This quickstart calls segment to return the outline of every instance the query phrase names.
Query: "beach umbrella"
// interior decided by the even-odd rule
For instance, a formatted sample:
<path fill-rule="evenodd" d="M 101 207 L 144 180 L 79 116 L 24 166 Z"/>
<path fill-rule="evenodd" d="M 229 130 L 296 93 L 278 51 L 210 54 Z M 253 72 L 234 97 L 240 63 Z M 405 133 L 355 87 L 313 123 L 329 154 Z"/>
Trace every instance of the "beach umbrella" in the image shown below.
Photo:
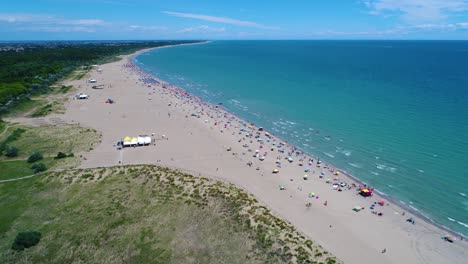
<path fill-rule="evenodd" d="M 325 172 L 321 172 L 321 175 L 325 175 Z"/>
<path fill-rule="evenodd" d="M 279 170 L 275 168 L 273 171 L 273 173 L 278 173 L 279 171 Z"/>

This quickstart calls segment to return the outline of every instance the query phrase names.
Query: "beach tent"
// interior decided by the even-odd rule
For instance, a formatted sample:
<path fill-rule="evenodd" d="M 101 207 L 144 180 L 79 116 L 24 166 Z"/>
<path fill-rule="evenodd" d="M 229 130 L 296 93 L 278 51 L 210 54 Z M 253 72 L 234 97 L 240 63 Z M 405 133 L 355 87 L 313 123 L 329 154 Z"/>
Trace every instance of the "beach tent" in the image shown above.
<path fill-rule="evenodd" d="M 140 136 L 138 136 L 137 139 L 138 145 L 144 145 L 145 144 L 144 137 Z"/>
<path fill-rule="evenodd" d="M 273 173 L 276 173 L 274 174 L 279 173 L 279 170 L 275 168 L 273 171 Z"/>
<path fill-rule="evenodd" d="M 78 97 L 78 99 L 88 99 L 88 95 L 84 94 L 80 94 Z"/>
<path fill-rule="evenodd" d="M 307 180 L 308 179 L 308 175 L 306 173 L 303 177 L 304 180 Z"/>
<path fill-rule="evenodd" d="M 138 138 L 134 137 L 131 139 L 131 145 L 137 145 L 138 143 Z"/>
<path fill-rule="evenodd" d="M 383 200 L 379 201 L 378 204 L 382 206 L 385 205 L 385 201 Z"/>
<path fill-rule="evenodd" d="M 95 83 L 98 82 L 94 79 L 89 79 L 88 82 L 91 83 Z"/>

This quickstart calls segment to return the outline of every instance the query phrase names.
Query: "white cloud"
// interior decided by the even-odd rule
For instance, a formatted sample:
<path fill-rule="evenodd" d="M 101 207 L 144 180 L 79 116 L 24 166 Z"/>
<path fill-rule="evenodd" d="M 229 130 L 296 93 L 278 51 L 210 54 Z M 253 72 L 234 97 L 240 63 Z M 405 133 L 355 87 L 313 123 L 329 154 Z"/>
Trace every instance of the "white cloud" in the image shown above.
<path fill-rule="evenodd" d="M 62 20 L 59 22 L 60 24 L 69 25 L 77 25 L 90 26 L 103 25 L 106 23 L 102 20 L 98 19 L 81 19 L 79 20 Z"/>
<path fill-rule="evenodd" d="M 395 15 L 400 16 L 407 21 L 411 22 L 424 21 L 434 21 L 443 19 L 454 13 L 468 11 L 468 0 L 366 0 L 362 2 L 370 9 L 368 13 L 376 15 Z"/>
<path fill-rule="evenodd" d="M 167 11 L 162 12 L 166 14 L 172 16 L 185 18 L 189 18 L 206 21 L 220 23 L 229 24 L 239 26 L 258 28 L 269 29 L 276 29 L 276 28 L 263 25 L 255 22 L 249 21 L 240 20 L 224 17 L 211 16 L 207 15 L 199 14 L 183 13 Z"/>
<path fill-rule="evenodd" d="M 167 27 L 159 26 L 149 26 L 135 25 L 132 25 L 128 26 L 128 29 L 134 31 L 164 31 L 168 29 Z"/>
<path fill-rule="evenodd" d="M 211 33 L 224 32 L 225 30 L 225 28 L 213 28 L 206 25 L 201 25 L 203 26 L 185 28 L 181 30 L 177 31 L 177 33 L 191 33 L 195 32 L 200 33 Z"/>
<path fill-rule="evenodd" d="M 8 23 L 12 29 L 22 31 L 51 32 L 88 32 L 86 33 L 96 32 L 100 30 L 110 32 L 119 32 L 123 30 L 130 31 L 134 31 L 151 32 L 168 30 L 166 27 L 158 26 L 154 26 L 130 25 L 124 22 L 109 22 L 99 19 L 94 18 L 90 19 L 65 19 L 61 16 L 45 14 L 4 13 L 0 13 L 0 23 Z"/>

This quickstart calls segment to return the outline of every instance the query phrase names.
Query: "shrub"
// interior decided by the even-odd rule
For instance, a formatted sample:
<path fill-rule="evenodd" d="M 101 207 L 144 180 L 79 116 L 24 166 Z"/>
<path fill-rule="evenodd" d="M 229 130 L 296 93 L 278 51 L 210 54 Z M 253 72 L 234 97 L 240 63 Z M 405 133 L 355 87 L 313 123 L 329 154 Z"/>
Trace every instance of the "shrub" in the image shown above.
<path fill-rule="evenodd" d="M 27 248 L 34 246 L 38 244 L 41 238 L 41 233 L 36 231 L 28 231 L 24 232 L 21 232 L 17 235 L 13 244 L 12 245 L 12 249 L 15 250 L 21 251 Z"/>
<path fill-rule="evenodd" d="M 14 157 L 18 156 L 18 148 L 17 148 L 13 146 L 7 146 L 5 150 L 6 150 L 6 152 L 5 156 L 10 157 Z"/>
<path fill-rule="evenodd" d="M 39 152 L 35 152 L 31 154 L 27 161 L 29 163 L 33 163 L 39 160 L 43 159 L 43 158 L 42 154 L 38 153 Z"/>
<path fill-rule="evenodd" d="M 68 156 L 66 154 L 62 152 L 58 152 L 57 157 L 56 155 L 55 159 L 60 159 L 65 158 Z"/>
<path fill-rule="evenodd" d="M 47 170 L 47 166 L 46 168 L 45 164 L 41 163 L 35 163 L 37 164 L 33 164 L 31 168 L 32 169 L 33 169 L 35 173 L 37 173 Z"/>
<path fill-rule="evenodd" d="M 68 154 L 68 157 L 74 157 L 74 155 L 75 154 L 72 153 Z"/>

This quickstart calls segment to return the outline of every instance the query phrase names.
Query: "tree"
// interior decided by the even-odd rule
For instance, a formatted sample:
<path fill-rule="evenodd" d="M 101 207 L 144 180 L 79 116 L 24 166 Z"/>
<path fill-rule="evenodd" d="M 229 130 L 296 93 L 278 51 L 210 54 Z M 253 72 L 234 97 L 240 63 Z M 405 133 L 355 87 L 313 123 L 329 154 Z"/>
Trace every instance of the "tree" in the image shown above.
<path fill-rule="evenodd" d="M 29 163 L 33 163 L 39 160 L 43 159 L 43 158 L 42 154 L 41 154 L 37 152 L 33 152 L 30 156 L 27 161 Z"/>
<path fill-rule="evenodd" d="M 18 154 L 18 148 L 17 148 L 13 146 L 7 146 L 5 150 L 6 152 L 5 156 L 10 157 L 16 157 Z"/>
<path fill-rule="evenodd" d="M 26 248 L 28 248 L 34 246 L 38 244 L 41 238 L 41 233 L 36 231 L 27 231 L 25 232 L 21 232 L 17 235 L 13 244 L 12 245 L 12 249 L 15 250 L 22 251 Z"/>
<path fill-rule="evenodd" d="M 58 152 L 57 157 L 56 155 L 55 159 L 60 159 L 65 158 L 68 156 L 66 154 L 62 152 Z"/>
<path fill-rule="evenodd" d="M 41 163 L 36 163 L 32 165 L 31 169 L 33 169 L 35 173 L 37 173 L 47 170 L 47 166 L 46 168 L 45 164 Z"/>

